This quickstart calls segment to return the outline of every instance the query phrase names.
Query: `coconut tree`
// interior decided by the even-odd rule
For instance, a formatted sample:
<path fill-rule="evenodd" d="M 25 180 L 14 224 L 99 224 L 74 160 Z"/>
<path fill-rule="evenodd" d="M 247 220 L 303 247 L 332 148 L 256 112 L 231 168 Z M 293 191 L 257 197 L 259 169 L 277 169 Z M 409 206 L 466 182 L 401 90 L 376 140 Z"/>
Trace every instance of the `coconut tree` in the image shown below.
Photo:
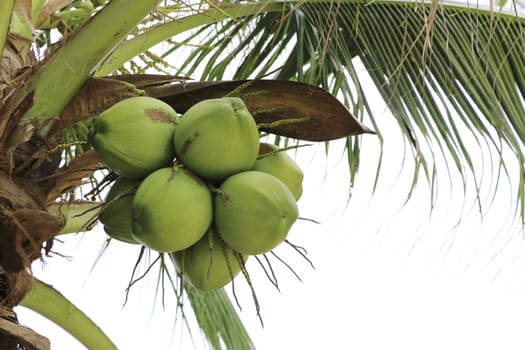
<path fill-rule="evenodd" d="M 524 125 L 523 98 L 525 89 L 524 38 L 519 8 L 515 3 L 499 3 L 483 8 L 466 3 L 387 1 L 331 1 L 189 2 L 149 0 L 74 1 L 62 0 L 4 0 L 0 5 L 0 50 L 3 54 L 0 70 L 0 183 L 0 259 L 2 348 L 46 349 L 48 340 L 16 325 L 13 307 L 20 304 L 33 309 L 60 324 L 90 348 L 109 349 L 116 347 L 93 322 L 52 287 L 31 277 L 30 264 L 54 252 L 52 245 L 57 235 L 91 230 L 96 223 L 96 211 L 102 204 L 104 187 L 114 180 L 87 139 L 94 117 L 121 100 L 144 94 L 163 100 L 181 113 L 203 99 L 232 95 L 241 97 L 255 116 L 261 131 L 277 135 L 276 141 L 291 140 L 326 142 L 336 138 L 345 138 L 352 185 L 359 168 L 362 133 L 374 133 L 382 141 L 382 120 L 371 112 L 359 67 L 364 67 L 392 113 L 414 161 L 413 188 L 422 174 L 433 191 L 437 182 L 437 158 L 446 158 L 448 167 L 461 175 L 465 184 L 473 181 L 479 192 L 482 186 L 465 137 L 474 137 L 479 147 L 486 146 L 499 161 L 497 166 L 504 176 L 519 178 L 515 214 L 523 226 L 525 210 Z M 223 289 L 202 293 L 185 284 L 181 291 L 175 270 L 164 269 L 175 293 L 181 293 L 181 300 L 187 300 L 210 344 L 216 348 L 249 348 L 253 346 Z M 502 153 L 503 144 L 520 164 L 517 175 L 508 172 Z M 376 181 L 381 171 L 381 158 L 378 163 Z M 480 199 L 479 211 L 485 210 Z"/>

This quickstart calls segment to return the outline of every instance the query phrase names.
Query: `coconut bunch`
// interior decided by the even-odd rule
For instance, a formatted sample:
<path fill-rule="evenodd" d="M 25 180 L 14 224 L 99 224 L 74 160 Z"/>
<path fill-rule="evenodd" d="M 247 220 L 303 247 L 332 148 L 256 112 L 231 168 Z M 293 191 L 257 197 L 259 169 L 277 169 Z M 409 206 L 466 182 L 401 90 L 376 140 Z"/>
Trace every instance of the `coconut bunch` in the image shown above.
<path fill-rule="evenodd" d="M 303 172 L 284 151 L 273 145 L 261 142 L 257 124 L 241 98 L 231 97 L 204 100 L 192 106 L 181 116 L 163 101 L 150 97 L 132 97 L 115 104 L 97 117 L 90 132 L 89 140 L 107 167 L 118 176 L 107 193 L 105 204 L 98 215 L 106 233 L 112 238 L 126 243 L 139 244 L 161 253 L 169 253 L 177 268 L 187 281 L 200 290 L 220 288 L 226 285 L 242 270 L 249 256 L 268 253 L 285 240 L 290 229 L 298 217 L 297 201 L 302 193 Z"/>

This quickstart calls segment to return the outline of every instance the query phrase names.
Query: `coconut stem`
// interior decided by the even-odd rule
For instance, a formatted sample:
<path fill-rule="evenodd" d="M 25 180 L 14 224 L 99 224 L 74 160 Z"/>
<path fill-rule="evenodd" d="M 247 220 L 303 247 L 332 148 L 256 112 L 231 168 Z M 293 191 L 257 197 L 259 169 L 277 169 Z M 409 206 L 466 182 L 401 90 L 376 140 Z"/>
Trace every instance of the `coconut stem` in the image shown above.
<path fill-rule="evenodd" d="M 142 246 L 131 274 L 130 280 L 126 289 L 126 293 L 125 298 L 124 305 L 128 303 L 127 302 L 130 290 L 132 286 L 137 280 L 134 280 L 134 277 L 137 271 L 138 267 L 144 256 L 146 249 L 144 246 Z"/>
<path fill-rule="evenodd" d="M 119 176 L 113 172 L 111 172 L 104 176 L 104 177 L 101 181 L 97 183 L 95 187 L 88 192 L 85 196 L 85 198 L 88 198 L 93 201 L 103 192 L 106 187 L 111 185 Z"/>
<path fill-rule="evenodd" d="M 283 119 L 268 123 L 260 123 L 256 126 L 260 129 L 267 128 L 265 129 L 270 129 L 278 127 L 284 125 L 299 123 L 306 122 L 310 120 L 312 118 L 308 117 L 303 117 L 299 118 L 291 118 Z M 257 113 L 257 111 L 254 112 Z"/>
<path fill-rule="evenodd" d="M 223 191 L 219 188 L 213 187 L 213 186 L 209 184 L 208 186 L 213 194 L 218 195 L 221 197 L 224 207 L 227 207 L 227 197 L 224 191 Z"/>
<path fill-rule="evenodd" d="M 254 117 L 260 114 L 271 113 L 275 113 L 281 111 L 284 113 L 284 109 L 285 110 L 283 106 L 274 106 L 276 107 L 267 108 L 263 108 L 252 110 L 251 113 Z M 246 94 L 242 96 L 245 97 L 249 97 L 250 94 Z M 252 94 L 255 95 L 259 95 L 257 94 Z"/>
<path fill-rule="evenodd" d="M 61 150 L 68 149 L 74 146 L 81 145 L 85 145 L 89 142 L 85 141 L 75 141 L 77 142 L 72 142 L 59 144 L 57 145 L 48 152 L 52 153 L 59 150 Z"/>
<path fill-rule="evenodd" d="M 291 271 L 300 282 L 302 282 L 302 280 L 300 277 L 291 266 L 287 263 L 281 258 L 273 251 L 271 251 L 271 254 L 277 259 Z"/>
<path fill-rule="evenodd" d="M 213 236 L 213 232 L 210 230 L 207 235 L 208 240 L 209 258 L 209 264 L 207 274 L 207 279 L 209 279 L 211 275 L 211 273 L 213 262 L 213 253 L 214 243 Z"/>
<path fill-rule="evenodd" d="M 265 254 L 263 254 L 263 256 L 265 260 L 268 265 L 270 272 L 270 274 L 267 269 L 263 263 L 258 256 L 254 256 L 259 264 L 260 265 L 269 281 L 273 284 L 278 291 L 280 291 L 276 275 L 275 274 L 270 262 Z"/>
<path fill-rule="evenodd" d="M 250 86 L 253 85 L 254 81 L 249 81 L 242 84 L 224 96 L 227 97 L 241 97 L 239 96 L 241 92 L 241 91 Z"/>
<path fill-rule="evenodd" d="M 241 253 L 236 253 L 236 258 L 241 268 L 241 271 L 245 279 L 248 284 L 251 291 L 256 310 L 256 314 L 259 319 L 261 323 L 261 325 L 264 329 L 264 325 L 262 317 L 260 313 L 260 305 L 250 276 L 245 266 L 244 260 Z M 237 300 L 236 296 L 235 299 Z"/>
<path fill-rule="evenodd" d="M 306 249 L 300 246 L 294 244 L 287 240 L 285 240 L 285 244 L 286 243 L 289 245 L 297 252 L 309 263 L 311 267 L 315 270 L 315 267 L 312 261 L 307 257 L 307 253 Z"/>
<path fill-rule="evenodd" d="M 296 149 L 302 147 L 310 146 L 314 144 L 302 144 L 304 145 L 299 145 L 289 146 L 281 148 L 262 154 L 257 157 L 257 160 L 259 160 L 276 154 L 290 150 Z"/>
<path fill-rule="evenodd" d="M 300 217 L 298 217 L 298 220 L 308 221 L 316 224 L 321 224 L 320 222 L 310 218 Z"/>

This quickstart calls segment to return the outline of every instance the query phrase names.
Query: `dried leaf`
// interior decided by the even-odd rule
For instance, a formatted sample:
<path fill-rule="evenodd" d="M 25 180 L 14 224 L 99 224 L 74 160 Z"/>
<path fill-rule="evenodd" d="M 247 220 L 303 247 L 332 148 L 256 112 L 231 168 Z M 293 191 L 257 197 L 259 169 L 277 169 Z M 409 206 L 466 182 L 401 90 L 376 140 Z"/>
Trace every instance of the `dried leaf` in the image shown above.
<path fill-rule="evenodd" d="M 0 291 L 0 318 L 5 318 L 11 321 L 17 321 L 12 317 L 17 315 L 13 313 L 13 308 L 19 304 L 34 286 L 34 279 L 31 275 L 29 269 L 24 269 L 18 272 L 8 273 L 0 267 L 0 285 L 2 285 L 2 289 Z M 11 349 L 13 348 L 2 346 L 4 345 L 1 341 L 5 339 L 0 336 L 0 349 Z"/>
<path fill-rule="evenodd" d="M 374 132 L 359 122 L 334 96 L 322 89 L 312 85 L 296 82 L 272 80 L 201 82 L 181 82 L 182 77 L 172 76 L 142 74 L 138 75 L 127 75 L 110 78 L 93 78 L 88 81 L 68 105 L 53 128 L 54 134 L 64 128 L 89 117 L 98 114 L 120 100 L 144 93 L 150 96 L 159 98 L 167 102 L 179 113 L 183 113 L 194 104 L 205 99 L 227 96 L 237 96 L 243 99 L 255 118 L 261 130 L 287 137 L 309 141 L 327 141 L 348 136 Z"/>
<path fill-rule="evenodd" d="M 86 178 L 92 175 L 95 170 L 100 169 L 100 159 L 95 150 L 90 150 L 85 152 L 70 162 L 67 166 L 60 168 L 51 176 L 54 180 L 54 186 L 49 192 L 47 202 L 52 203 L 61 195 L 78 187 L 84 183 Z"/>
<path fill-rule="evenodd" d="M 123 99 L 135 96 L 142 93 L 132 84 L 114 79 L 108 78 L 92 78 L 87 80 L 81 88 L 67 105 L 51 129 L 50 135 L 55 134 L 72 125 L 77 122 L 98 114 L 109 107 Z"/>
<path fill-rule="evenodd" d="M 226 96 L 236 96 L 242 98 L 258 123 L 261 130 L 287 137 L 309 141 L 327 141 L 348 136 L 374 132 L 362 124 L 332 95 L 319 87 L 297 82 L 270 80 L 255 80 L 253 81 L 233 81 L 185 83 L 151 87 L 145 89 L 148 95 L 159 98 L 167 102 L 180 113 L 184 113 L 190 107 L 201 100 Z"/>
<path fill-rule="evenodd" d="M 9 273 L 22 271 L 30 266 L 31 262 L 41 256 L 41 250 L 44 243 L 52 239 L 62 228 L 64 223 L 54 216 L 48 213 L 44 208 L 45 195 L 38 186 L 32 183 L 26 178 L 12 177 L 4 172 L 0 172 L 0 233 L 0 266 L 2 270 Z"/>
<path fill-rule="evenodd" d="M 124 99 L 135 96 L 144 94 L 143 88 L 151 86 L 160 86 L 185 79 L 177 76 L 161 75 L 139 74 L 100 78 L 89 78 L 65 108 L 54 125 L 51 130 L 51 135 L 55 134 L 77 122 L 99 114 L 114 104 Z"/>
<path fill-rule="evenodd" d="M 23 208 L 13 212 L 14 219 L 16 217 L 17 235 L 16 239 L 17 251 L 23 257 L 29 260 L 25 267 L 29 267 L 30 263 L 41 256 L 41 250 L 44 243 L 51 240 L 61 231 L 64 224 L 63 220 L 43 210 Z"/>
<path fill-rule="evenodd" d="M 20 37 L 10 34 L 6 41 L 0 64 L 0 101 L 3 101 L 0 105 L 0 151 L 3 150 L 6 141 L 10 134 L 16 127 L 21 117 L 32 104 L 32 99 L 33 95 L 29 92 L 29 84 L 34 63 L 36 62 L 30 47 L 30 41 Z"/>
<path fill-rule="evenodd" d="M 5 205 L 0 204 L 0 209 L 2 214 L 0 218 L 0 227 L 2 230 L 2 235 L 0 235 L 0 265 L 5 272 L 18 272 L 29 267 L 33 261 L 40 257 L 43 244 L 52 240 L 61 230 L 64 225 L 63 221 L 43 210 L 27 208 L 11 209 Z"/>
<path fill-rule="evenodd" d="M 175 82 L 183 82 L 189 79 L 188 78 L 180 76 L 165 75 L 151 74 L 122 74 L 124 75 L 113 76 L 110 78 L 126 82 L 135 85 L 139 89 L 141 89 L 152 86 L 159 86 L 170 83 Z"/>
<path fill-rule="evenodd" d="M 18 82 L 14 80 L 35 65 L 37 61 L 32 51 L 31 44 L 31 40 L 9 33 L 5 43 L 5 46 L 1 56 L 0 73 L 0 99 L 3 100 L 6 96 L 4 89 L 8 91 L 15 89 L 19 86 Z"/>
<path fill-rule="evenodd" d="M 2 338 L 0 345 L 4 346 L 3 349 L 17 349 L 40 350 L 50 350 L 50 341 L 46 338 L 30 329 L 7 320 L 0 318 L 0 338 Z M 10 340 L 10 344 L 6 342 Z"/>
<path fill-rule="evenodd" d="M 20 81 L 21 85 L 21 88 L 11 92 L 10 96 L 2 101 L 5 103 L 0 107 L 0 116 L 5 116 L 0 119 L 0 151 L 2 151 L 6 148 L 11 147 L 8 145 L 20 144 L 15 138 L 11 138 L 13 131 L 20 127 L 23 129 L 27 127 L 27 125 L 20 125 L 19 121 L 20 121 L 24 113 L 31 107 L 33 99 L 33 94 L 28 92 L 28 86 L 26 81 Z M 21 133 L 17 131 L 19 138 L 21 135 L 25 140 L 32 135 L 25 134 L 22 130 Z M 30 131 L 26 129 L 25 131 Z"/>
<path fill-rule="evenodd" d="M 33 33 L 35 28 L 33 23 L 32 16 L 32 0 L 15 0 L 13 12 L 13 17 L 11 21 L 11 26 L 10 30 L 16 34 L 25 38 L 31 39 Z"/>

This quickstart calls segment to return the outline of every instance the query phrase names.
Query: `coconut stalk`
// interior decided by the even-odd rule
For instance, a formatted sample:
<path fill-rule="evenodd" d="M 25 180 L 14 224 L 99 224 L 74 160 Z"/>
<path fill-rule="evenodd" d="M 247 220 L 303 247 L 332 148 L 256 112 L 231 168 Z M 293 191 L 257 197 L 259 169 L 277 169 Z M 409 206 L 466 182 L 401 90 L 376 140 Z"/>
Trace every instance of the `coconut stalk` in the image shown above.
<path fill-rule="evenodd" d="M 132 30 L 156 7 L 160 0 L 113 0 L 84 25 L 36 71 L 31 80 L 31 89 L 34 93 L 32 106 L 24 115 L 24 119 L 36 119 L 40 127 L 38 132 L 45 136 L 53 124 L 53 120 L 63 109 L 84 83 L 93 73 L 99 65 L 123 38 Z"/>
<path fill-rule="evenodd" d="M 70 334 L 89 349 L 106 350 L 113 350 L 118 348 L 115 345 L 101 329 L 85 314 L 72 303 L 66 297 L 51 286 L 35 278 L 34 286 L 19 304 L 47 318 Z"/>
<path fill-rule="evenodd" d="M 89 224 L 92 222 L 97 209 L 101 207 L 103 203 L 87 201 L 74 201 L 76 202 L 60 203 L 54 203 L 48 207 L 48 212 L 51 214 L 64 219 L 65 225 L 58 234 L 61 235 L 73 233 L 85 232 L 91 228 Z"/>

